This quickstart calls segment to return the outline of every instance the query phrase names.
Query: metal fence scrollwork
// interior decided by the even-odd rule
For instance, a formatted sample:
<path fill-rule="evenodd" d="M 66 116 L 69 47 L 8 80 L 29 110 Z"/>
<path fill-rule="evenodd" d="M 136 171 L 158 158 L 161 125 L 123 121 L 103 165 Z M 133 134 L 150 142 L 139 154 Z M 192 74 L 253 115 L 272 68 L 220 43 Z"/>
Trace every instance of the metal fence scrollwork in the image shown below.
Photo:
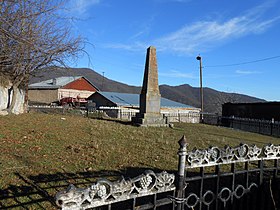
<path fill-rule="evenodd" d="M 61 209 L 65 210 L 86 209 L 98 207 L 102 207 L 102 209 L 135 209 L 174 210 L 205 210 L 235 209 L 242 210 L 267 210 L 280 208 L 280 169 L 280 145 L 269 144 L 261 148 L 255 145 L 241 144 L 235 147 L 225 146 L 224 148 L 210 147 L 207 149 L 199 149 L 187 150 L 187 139 L 183 136 L 178 143 L 180 145 L 178 153 L 179 159 L 177 175 L 175 184 L 175 175 L 166 172 L 156 173 L 150 170 L 132 179 L 123 179 L 112 182 L 106 179 L 101 179 L 86 188 L 77 188 L 72 184 L 65 190 L 58 193 L 55 198 L 56 203 Z M 129 201 L 129 207 L 122 208 L 122 203 Z M 152 201 L 146 201 L 146 197 L 152 197 Z M 136 202 L 144 198 L 144 202 Z M 115 206 L 119 203 L 121 206 Z"/>
<path fill-rule="evenodd" d="M 177 197 L 170 198 L 177 205 L 177 210 L 194 209 L 246 209 L 277 209 L 274 201 L 271 185 L 272 180 L 280 187 L 279 175 L 280 169 L 279 158 L 280 160 L 280 145 L 276 145 L 270 144 L 260 148 L 255 145 L 241 144 L 235 147 L 225 146 L 224 148 L 210 147 L 207 149 L 194 149 L 185 153 L 180 152 L 182 150 L 186 151 L 187 142 L 185 139 L 183 145 L 180 141 L 179 155 L 179 159 L 186 159 L 185 163 L 182 161 L 178 168 L 185 168 L 183 180 L 177 186 Z"/>
<path fill-rule="evenodd" d="M 259 148 L 255 145 L 250 146 L 246 144 L 239 144 L 241 145 L 233 148 L 229 146 L 225 146 L 222 150 L 217 147 L 211 147 L 205 150 L 195 149 L 187 153 L 187 163 L 186 167 L 189 168 L 204 166 L 212 166 L 218 164 L 227 164 L 239 162 L 253 161 L 257 160 L 266 159 L 280 158 L 280 146 L 276 146 L 272 144 L 268 145 L 263 148 Z M 262 156 L 259 155 L 263 152 Z"/>
<path fill-rule="evenodd" d="M 67 189 L 58 193 L 55 198 L 57 205 L 64 210 L 85 209 L 106 205 L 143 196 L 146 196 L 158 193 L 166 192 L 175 190 L 174 179 L 175 181 L 175 174 L 170 174 L 164 171 L 160 173 L 155 173 L 149 169 L 143 174 L 139 176 L 132 179 L 127 180 L 123 179 L 119 181 L 112 182 L 106 179 L 102 179 L 93 184 L 87 188 L 77 188 L 73 185 L 69 185 Z"/>

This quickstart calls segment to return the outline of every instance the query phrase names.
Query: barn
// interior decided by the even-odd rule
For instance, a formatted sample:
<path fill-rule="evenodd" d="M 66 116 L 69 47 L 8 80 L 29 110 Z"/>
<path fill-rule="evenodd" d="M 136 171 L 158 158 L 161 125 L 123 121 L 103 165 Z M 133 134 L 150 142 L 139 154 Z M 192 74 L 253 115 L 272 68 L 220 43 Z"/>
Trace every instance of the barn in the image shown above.
<path fill-rule="evenodd" d="M 74 97 L 87 98 L 99 89 L 89 81 L 89 80 L 82 76 L 72 76 L 70 77 L 59 77 L 43 81 L 36 83 L 30 84 L 28 88 L 28 96 L 30 104 L 48 104 L 59 101 L 61 98 L 68 97 Z"/>
<path fill-rule="evenodd" d="M 131 120 L 131 117 L 135 116 L 136 113 L 139 112 L 139 95 L 137 94 L 124 93 L 112 92 L 96 92 L 87 98 L 96 104 L 96 108 L 103 111 L 110 117 Z M 161 113 L 168 117 L 170 122 L 186 122 L 199 123 L 199 117 L 200 109 L 192 106 L 180 103 L 161 97 Z"/>

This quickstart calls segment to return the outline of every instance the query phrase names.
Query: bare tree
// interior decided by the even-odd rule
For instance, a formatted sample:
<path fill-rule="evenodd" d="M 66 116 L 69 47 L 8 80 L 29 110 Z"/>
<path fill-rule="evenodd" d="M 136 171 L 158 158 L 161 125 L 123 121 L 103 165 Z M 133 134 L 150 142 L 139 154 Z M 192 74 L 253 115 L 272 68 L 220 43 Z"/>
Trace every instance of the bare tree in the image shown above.
<path fill-rule="evenodd" d="M 2 109 L 6 108 L 8 112 L 15 113 L 15 107 L 17 103 L 23 105 L 24 101 L 23 99 L 27 89 L 28 81 L 30 76 L 41 69 L 50 66 L 59 66 L 64 65 L 71 59 L 76 58 L 84 50 L 84 42 L 82 38 L 71 36 L 69 24 L 68 20 L 61 17 L 63 5 L 64 2 L 57 0 L 52 1 L 48 0 L 2 0 L 0 3 L 0 87 L 6 88 L 6 98 L 7 102 L 4 108 L 2 102 Z M 0 104 L 1 106 L 1 97 Z"/>

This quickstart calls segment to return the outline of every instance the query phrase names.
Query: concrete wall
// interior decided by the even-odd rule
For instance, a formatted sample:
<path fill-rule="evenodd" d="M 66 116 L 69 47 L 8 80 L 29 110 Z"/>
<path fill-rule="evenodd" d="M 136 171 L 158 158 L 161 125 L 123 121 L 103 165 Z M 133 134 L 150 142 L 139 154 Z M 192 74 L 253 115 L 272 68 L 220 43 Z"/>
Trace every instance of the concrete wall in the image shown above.
<path fill-rule="evenodd" d="M 58 90 L 43 90 L 33 89 L 28 91 L 28 97 L 29 101 L 34 102 L 44 103 L 49 104 L 49 103 L 54 102 L 58 100 Z"/>

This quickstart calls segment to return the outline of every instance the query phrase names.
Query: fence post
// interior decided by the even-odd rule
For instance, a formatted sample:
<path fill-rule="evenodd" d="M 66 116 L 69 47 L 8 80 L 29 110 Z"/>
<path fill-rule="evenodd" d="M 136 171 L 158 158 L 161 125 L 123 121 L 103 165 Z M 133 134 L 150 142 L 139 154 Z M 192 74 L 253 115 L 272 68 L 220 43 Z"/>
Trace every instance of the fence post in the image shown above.
<path fill-rule="evenodd" d="M 187 142 L 185 136 L 183 136 L 178 142 L 178 143 L 180 146 L 179 150 L 178 151 L 179 160 L 178 167 L 178 171 L 177 190 L 177 197 L 178 201 L 177 210 L 182 210 L 184 205 L 183 199 L 184 197 L 185 173 L 186 156 L 187 152 Z"/>
<path fill-rule="evenodd" d="M 274 118 L 272 118 L 270 125 L 270 135 L 273 136 L 273 130 Z"/>

